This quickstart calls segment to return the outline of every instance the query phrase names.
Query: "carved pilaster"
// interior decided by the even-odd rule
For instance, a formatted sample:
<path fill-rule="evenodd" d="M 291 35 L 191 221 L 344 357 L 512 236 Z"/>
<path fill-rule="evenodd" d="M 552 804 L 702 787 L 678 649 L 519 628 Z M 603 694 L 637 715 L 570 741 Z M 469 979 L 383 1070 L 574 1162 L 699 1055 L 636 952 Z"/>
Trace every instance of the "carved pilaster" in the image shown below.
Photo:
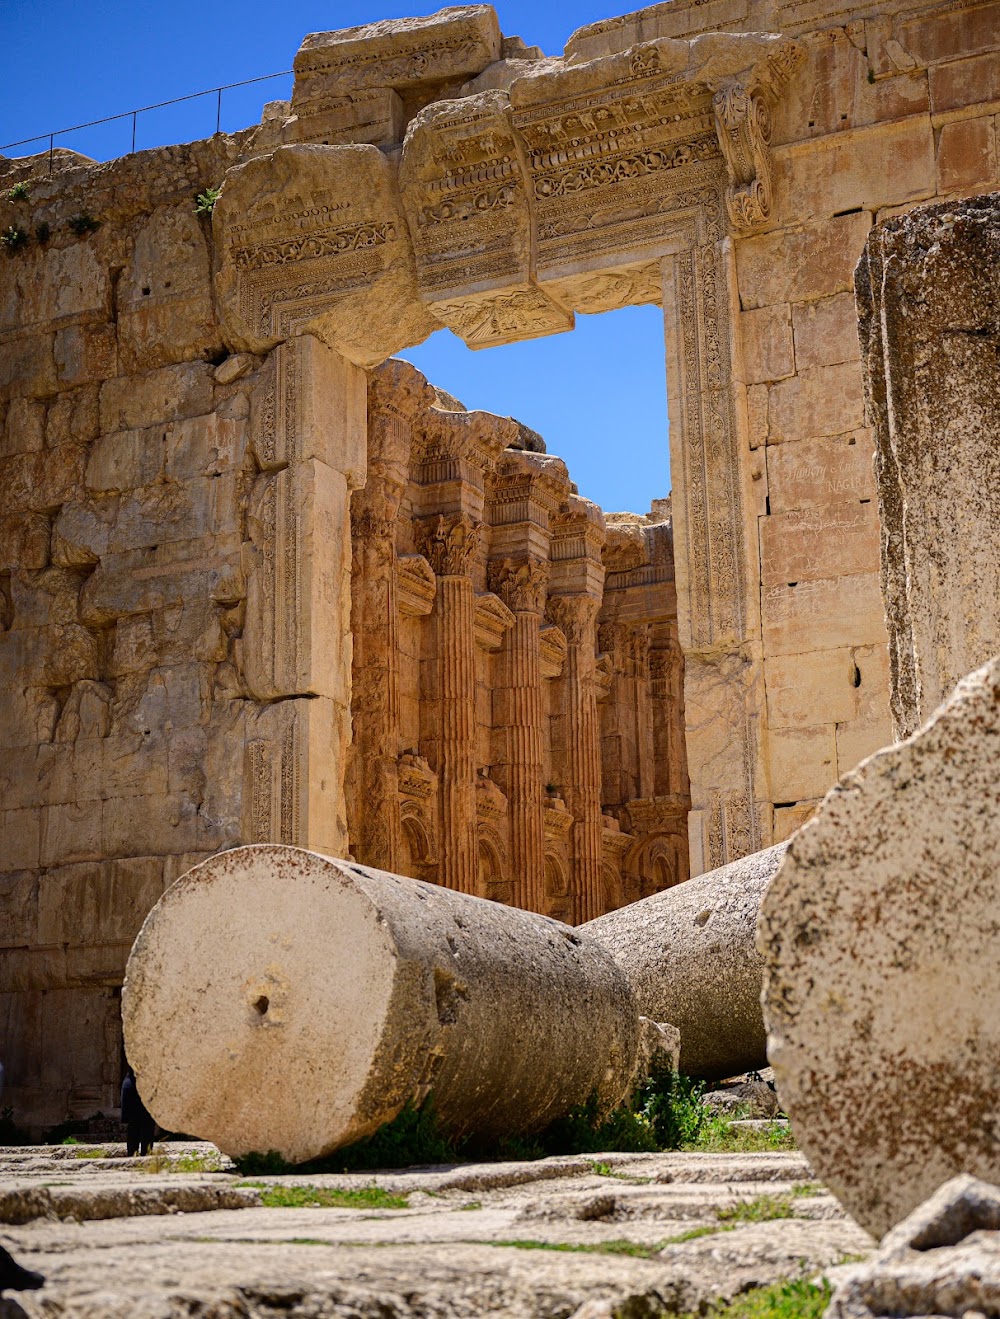
<path fill-rule="evenodd" d="M 421 520 L 416 529 L 416 548 L 426 558 L 437 575 L 467 575 L 470 571 L 482 540 L 483 524 L 465 512 L 450 516 L 440 515 Z"/>
<path fill-rule="evenodd" d="M 769 144 L 771 136 L 771 111 L 763 96 L 751 94 L 743 85 L 729 85 L 715 94 L 713 102 L 717 131 L 726 162 L 729 179 L 726 201 L 730 221 L 736 229 L 749 229 L 767 220 L 770 216 L 772 193 Z"/>

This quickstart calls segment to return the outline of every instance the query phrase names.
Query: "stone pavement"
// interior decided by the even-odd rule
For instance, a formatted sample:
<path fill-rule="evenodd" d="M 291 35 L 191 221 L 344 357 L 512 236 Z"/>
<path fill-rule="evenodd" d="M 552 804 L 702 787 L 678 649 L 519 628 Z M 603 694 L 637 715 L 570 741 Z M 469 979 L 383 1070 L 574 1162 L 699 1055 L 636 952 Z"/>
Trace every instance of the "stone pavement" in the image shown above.
<path fill-rule="evenodd" d="M 150 1161 L 126 1161 L 121 1147 L 69 1146 L 0 1150 L 0 1239 L 21 1262 L 46 1274 L 43 1291 L 0 1299 L 0 1318 L 163 1319 L 197 1314 L 215 1319 L 256 1319 L 285 1313 L 342 1319 L 439 1319 L 488 1315 L 556 1319 L 677 1314 L 782 1277 L 814 1274 L 871 1251 L 872 1241 L 815 1181 L 799 1153 L 598 1155 L 374 1173 L 241 1178 L 210 1144 L 170 1145 Z M 268 1189 L 294 1186 L 355 1190 L 373 1186 L 406 1198 L 407 1208 L 263 1208 Z M 720 1217 L 742 1204 L 745 1219 L 782 1211 L 786 1216 L 758 1222 Z"/>

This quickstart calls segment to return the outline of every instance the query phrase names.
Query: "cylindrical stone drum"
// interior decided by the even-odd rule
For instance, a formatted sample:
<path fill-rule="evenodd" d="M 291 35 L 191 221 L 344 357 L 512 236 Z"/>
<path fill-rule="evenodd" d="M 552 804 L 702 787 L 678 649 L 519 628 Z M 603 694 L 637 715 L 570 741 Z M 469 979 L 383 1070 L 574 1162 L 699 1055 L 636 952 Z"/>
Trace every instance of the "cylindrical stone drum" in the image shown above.
<path fill-rule="evenodd" d="M 446 1131 L 490 1137 L 535 1132 L 596 1092 L 600 1110 L 612 1109 L 628 1091 L 638 1054 L 639 1015 L 625 976 L 602 945 L 553 919 L 288 846 L 258 845 L 221 853 L 180 877 L 151 911 L 131 951 L 123 994 L 124 1041 L 146 1106 L 162 1126 L 210 1140 L 231 1155 L 274 1150 L 297 1163 L 365 1138 L 395 1116 L 409 1099 L 419 1103 L 429 1094 Z"/>
<path fill-rule="evenodd" d="M 763 961 L 755 946 L 756 922 L 762 899 L 788 845 L 783 842 L 579 926 L 579 931 L 604 945 L 626 974 L 642 1015 L 672 1024 L 680 1030 L 680 1070 L 690 1076 L 716 1080 L 766 1066 L 766 1035 L 761 1004 Z"/>

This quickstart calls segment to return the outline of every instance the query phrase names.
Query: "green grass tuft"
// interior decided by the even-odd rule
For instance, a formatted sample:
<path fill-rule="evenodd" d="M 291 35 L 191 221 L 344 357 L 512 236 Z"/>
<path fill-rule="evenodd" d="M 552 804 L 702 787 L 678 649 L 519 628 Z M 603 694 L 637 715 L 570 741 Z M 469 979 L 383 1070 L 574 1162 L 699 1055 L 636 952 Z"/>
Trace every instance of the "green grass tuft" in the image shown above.
<path fill-rule="evenodd" d="M 524 1250 L 541 1250 L 571 1253 L 586 1253 L 620 1255 L 642 1258 L 649 1258 L 661 1250 L 661 1244 L 650 1245 L 624 1240 L 614 1240 L 591 1244 L 575 1244 L 560 1242 L 547 1242 L 530 1239 L 515 1239 L 511 1240 L 500 1240 L 482 1243 L 498 1247 L 514 1248 Z"/>
<path fill-rule="evenodd" d="M 780 1282 L 744 1293 L 729 1302 L 717 1302 L 709 1308 L 706 1319 L 823 1319 L 832 1294 L 832 1287 L 825 1278 L 818 1286 L 804 1279 Z M 696 1319 L 693 1315 L 684 1319 Z"/>
<path fill-rule="evenodd" d="M 714 1236 L 722 1232 L 734 1230 L 734 1225 L 704 1225 L 687 1230 L 664 1240 L 660 1246 L 679 1244 L 710 1235 Z"/>
<path fill-rule="evenodd" d="M 753 1223 L 794 1217 L 794 1211 L 790 1197 L 764 1194 L 748 1201 L 740 1201 L 733 1205 L 717 1209 L 716 1216 L 720 1222 L 739 1223 Z"/>
<path fill-rule="evenodd" d="M 390 1193 L 374 1185 L 352 1189 L 346 1189 L 308 1185 L 283 1185 L 242 1182 L 240 1186 L 256 1186 L 260 1188 L 262 1206 L 269 1208 L 334 1208 L 398 1210 L 408 1208 L 408 1196 Z"/>

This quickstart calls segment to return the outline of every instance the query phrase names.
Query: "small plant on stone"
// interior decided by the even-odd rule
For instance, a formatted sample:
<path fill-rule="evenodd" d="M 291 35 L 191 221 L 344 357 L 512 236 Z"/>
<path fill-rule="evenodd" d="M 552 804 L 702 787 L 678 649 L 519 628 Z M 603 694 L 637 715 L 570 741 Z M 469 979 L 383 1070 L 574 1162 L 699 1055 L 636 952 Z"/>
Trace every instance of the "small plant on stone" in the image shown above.
<path fill-rule="evenodd" d="M 195 200 L 195 214 L 200 215 L 211 215 L 215 205 L 221 193 L 221 189 L 217 188 L 208 187 L 203 192 L 198 194 Z"/>
<path fill-rule="evenodd" d="M 46 221 L 40 221 L 35 227 L 35 235 L 36 239 L 40 244 L 44 244 L 48 242 L 51 236 L 51 225 Z"/>
<path fill-rule="evenodd" d="M 832 1295 L 832 1287 L 825 1278 L 817 1285 L 803 1278 L 779 1282 L 766 1287 L 751 1290 L 727 1302 L 721 1300 L 710 1305 L 707 1311 L 701 1312 L 709 1319 L 820 1319 L 825 1314 Z M 693 1315 L 683 1319 L 694 1319 Z"/>
<path fill-rule="evenodd" d="M 0 234 L 0 239 L 4 244 L 8 252 L 12 254 L 24 248 L 29 243 L 29 235 L 27 231 L 19 226 L 10 225 L 4 233 Z"/>
<path fill-rule="evenodd" d="M 25 201 L 29 199 L 30 191 L 27 182 L 21 181 L 11 187 L 8 193 L 9 200 L 14 201 Z"/>
<path fill-rule="evenodd" d="M 790 1197 L 764 1194 L 748 1201 L 739 1201 L 733 1205 L 717 1209 L 716 1216 L 721 1223 L 747 1223 L 769 1221 L 794 1217 L 794 1211 Z"/>
<path fill-rule="evenodd" d="M 87 212 L 81 212 L 70 218 L 68 224 L 71 231 L 78 237 L 83 237 L 96 230 L 101 222 Z"/>

